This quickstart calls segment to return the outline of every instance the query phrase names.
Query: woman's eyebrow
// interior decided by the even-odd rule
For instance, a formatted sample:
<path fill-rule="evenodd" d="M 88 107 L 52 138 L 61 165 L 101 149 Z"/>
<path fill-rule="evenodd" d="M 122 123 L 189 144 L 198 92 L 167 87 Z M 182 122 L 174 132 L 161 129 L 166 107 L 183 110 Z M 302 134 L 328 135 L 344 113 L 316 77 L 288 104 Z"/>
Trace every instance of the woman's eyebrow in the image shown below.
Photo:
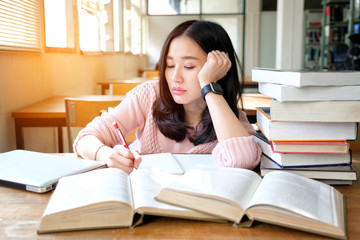
<path fill-rule="evenodd" d="M 188 55 L 186 56 L 180 57 L 183 59 L 196 60 L 200 60 L 200 59 L 194 56 Z M 167 59 L 172 60 L 173 60 L 173 57 L 169 56 L 167 56 Z"/>

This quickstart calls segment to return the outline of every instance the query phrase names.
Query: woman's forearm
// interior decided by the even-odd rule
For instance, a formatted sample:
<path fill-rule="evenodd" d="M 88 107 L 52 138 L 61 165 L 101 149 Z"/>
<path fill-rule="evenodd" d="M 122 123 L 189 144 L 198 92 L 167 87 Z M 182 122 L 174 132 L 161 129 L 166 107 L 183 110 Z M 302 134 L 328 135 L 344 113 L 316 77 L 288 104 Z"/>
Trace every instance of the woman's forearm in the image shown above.
<path fill-rule="evenodd" d="M 97 156 L 99 151 L 104 145 L 96 136 L 92 135 L 86 135 L 80 139 L 74 147 L 74 152 L 86 159 L 97 160 L 98 160 Z"/>
<path fill-rule="evenodd" d="M 214 93 L 208 93 L 205 97 L 209 110 L 211 116 L 215 131 L 217 135 L 218 141 L 222 141 L 230 138 L 244 136 L 248 136 L 250 135 L 237 116 L 233 112 L 222 95 L 218 95 Z"/>

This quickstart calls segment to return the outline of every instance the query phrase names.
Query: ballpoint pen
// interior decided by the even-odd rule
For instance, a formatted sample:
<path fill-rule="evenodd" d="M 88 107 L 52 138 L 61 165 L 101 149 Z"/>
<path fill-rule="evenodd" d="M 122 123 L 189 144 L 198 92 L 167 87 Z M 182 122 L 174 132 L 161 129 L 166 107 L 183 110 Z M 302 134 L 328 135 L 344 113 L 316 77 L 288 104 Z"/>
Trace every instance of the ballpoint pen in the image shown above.
<path fill-rule="evenodd" d="M 127 144 L 125 139 L 122 133 L 121 132 L 117 122 L 115 122 L 117 121 L 113 122 L 113 127 L 114 125 L 115 129 L 119 136 L 121 141 L 122 145 L 128 149 L 129 149 L 128 144 Z"/>

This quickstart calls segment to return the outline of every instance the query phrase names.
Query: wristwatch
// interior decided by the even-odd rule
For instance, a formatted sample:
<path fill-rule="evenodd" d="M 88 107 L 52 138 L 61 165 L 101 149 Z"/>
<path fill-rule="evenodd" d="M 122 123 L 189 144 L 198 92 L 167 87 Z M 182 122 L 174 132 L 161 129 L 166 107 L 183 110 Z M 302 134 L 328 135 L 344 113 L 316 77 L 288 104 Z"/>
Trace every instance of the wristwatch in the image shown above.
<path fill-rule="evenodd" d="M 212 92 L 216 94 L 223 95 L 223 90 L 220 84 L 213 82 L 211 82 L 211 83 L 203 87 L 201 91 L 203 99 L 205 100 L 205 95 L 210 92 Z"/>

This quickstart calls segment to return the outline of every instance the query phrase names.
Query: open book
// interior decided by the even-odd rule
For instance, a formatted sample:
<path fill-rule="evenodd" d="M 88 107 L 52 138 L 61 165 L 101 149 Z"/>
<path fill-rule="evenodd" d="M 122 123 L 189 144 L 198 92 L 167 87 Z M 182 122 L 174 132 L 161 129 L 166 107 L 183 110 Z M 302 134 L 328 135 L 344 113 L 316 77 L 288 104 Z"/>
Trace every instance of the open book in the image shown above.
<path fill-rule="evenodd" d="M 213 221 L 220 221 L 217 217 L 159 202 L 153 199 L 165 185 L 180 177 L 179 175 L 170 174 L 163 171 L 152 171 L 148 169 L 141 169 L 133 171 L 130 175 L 121 170 L 112 168 L 108 168 L 62 178 L 50 199 L 48 204 L 44 212 L 38 230 L 39 233 L 105 228 L 126 227 L 134 226 L 140 224 L 142 220 L 142 216 L 146 214 L 151 215 L 165 216 Z"/>
<path fill-rule="evenodd" d="M 246 218 L 251 223 L 255 220 L 338 238 L 342 239 L 346 238 L 345 197 L 334 188 L 326 184 L 294 174 L 283 172 L 273 172 L 266 175 L 263 179 L 253 171 L 242 169 L 216 168 L 190 170 L 178 179 L 162 189 L 156 199 L 163 202 L 187 208 L 228 220 L 238 224 L 244 223 Z"/>
<path fill-rule="evenodd" d="M 184 170 L 181 165 L 172 153 L 159 153 L 157 154 L 153 154 L 141 155 L 142 160 L 140 164 L 138 169 L 150 169 L 159 171 L 163 171 L 174 174 L 184 174 Z M 192 155 L 189 157 L 193 156 L 196 157 L 196 155 Z"/>

